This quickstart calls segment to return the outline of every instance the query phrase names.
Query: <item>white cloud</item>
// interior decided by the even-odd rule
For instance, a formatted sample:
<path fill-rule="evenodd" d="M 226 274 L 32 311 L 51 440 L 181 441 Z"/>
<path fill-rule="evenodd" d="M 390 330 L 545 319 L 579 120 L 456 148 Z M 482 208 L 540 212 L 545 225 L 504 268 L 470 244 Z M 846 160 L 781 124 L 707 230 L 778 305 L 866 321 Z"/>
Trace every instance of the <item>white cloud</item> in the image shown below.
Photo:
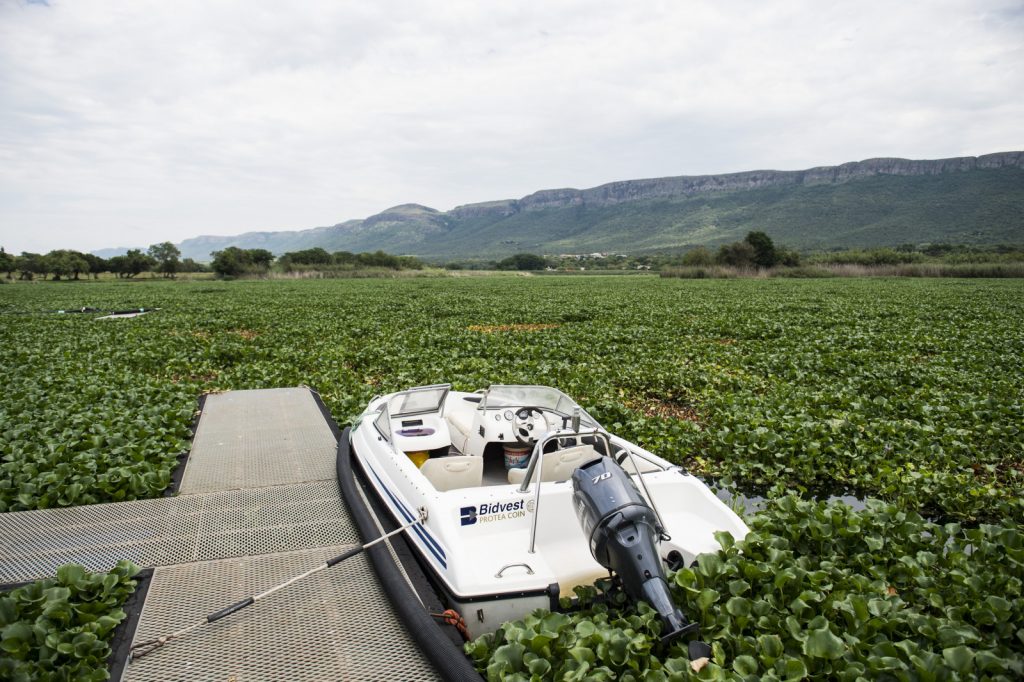
<path fill-rule="evenodd" d="M 614 179 L 823 165 L 876 156 L 931 158 L 1022 149 L 1024 12 L 1017 1 L 815 3 L 810 1 L 732 2 L 342 3 L 312 0 L 288 5 L 252 0 L 234 2 L 53 0 L 48 5 L 0 0 L 0 243 L 12 251 L 138 245 L 208 233 L 231 234 L 253 229 L 298 229 L 368 215 L 400 202 L 414 201 L 445 209 L 461 203 L 523 195 L 539 188 L 594 185 Z"/>

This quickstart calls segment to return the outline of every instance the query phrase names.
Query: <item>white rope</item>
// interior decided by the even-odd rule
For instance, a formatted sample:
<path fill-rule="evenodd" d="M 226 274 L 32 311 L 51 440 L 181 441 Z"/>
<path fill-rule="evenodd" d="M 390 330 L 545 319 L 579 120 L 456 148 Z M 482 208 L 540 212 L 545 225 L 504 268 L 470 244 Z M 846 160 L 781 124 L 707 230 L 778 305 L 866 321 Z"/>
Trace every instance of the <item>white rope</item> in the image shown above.
<path fill-rule="evenodd" d="M 164 645 L 191 632 L 212 621 L 210 619 L 215 613 L 205 617 L 199 621 L 172 633 L 131 646 L 128 658 L 129 663 L 135 658 L 139 658 Z M 251 601 L 245 600 L 227 608 L 237 607 L 226 615 L 242 609 L 299 581 L 334 565 L 329 560 L 322 564 L 290 579 L 255 596 L 251 597 Z M 357 553 L 361 552 L 417 524 L 423 523 L 426 519 L 426 510 L 420 512 L 419 516 L 394 530 L 360 546 Z M 135 652 L 142 649 L 139 653 Z"/>
<path fill-rule="evenodd" d="M 422 606 L 427 607 L 422 598 L 418 592 L 396 552 L 394 547 L 390 540 L 387 541 L 388 549 L 403 578 L 416 598 Z M 379 518 L 373 509 L 362 486 L 357 485 L 356 488 L 368 511 L 370 516 L 379 532 L 383 532 L 384 528 Z"/>
<path fill-rule="evenodd" d="M 329 567 L 326 562 L 302 574 L 296 576 L 281 584 L 253 597 L 254 602 L 269 596 L 287 587 L 292 584 Z M 423 521 L 424 515 L 421 513 L 419 517 L 392 531 L 379 537 L 376 539 L 361 546 L 361 550 L 364 551 L 372 546 L 381 542 Z"/>

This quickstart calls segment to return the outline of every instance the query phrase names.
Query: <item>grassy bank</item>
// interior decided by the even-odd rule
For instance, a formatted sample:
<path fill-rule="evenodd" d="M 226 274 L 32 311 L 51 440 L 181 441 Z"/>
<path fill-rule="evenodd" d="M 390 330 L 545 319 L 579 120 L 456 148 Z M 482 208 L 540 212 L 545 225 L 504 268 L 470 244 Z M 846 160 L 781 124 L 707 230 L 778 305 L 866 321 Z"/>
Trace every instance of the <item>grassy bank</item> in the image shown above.
<path fill-rule="evenodd" d="M 671 267 L 663 269 L 659 274 L 668 278 L 697 279 L 776 278 L 884 277 L 943 278 L 1024 278 L 1024 263 L 1020 262 L 992 263 L 916 263 L 873 265 L 849 263 L 824 263 L 790 267 L 779 267 L 766 269 L 733 267 L 720 265 Z"/>

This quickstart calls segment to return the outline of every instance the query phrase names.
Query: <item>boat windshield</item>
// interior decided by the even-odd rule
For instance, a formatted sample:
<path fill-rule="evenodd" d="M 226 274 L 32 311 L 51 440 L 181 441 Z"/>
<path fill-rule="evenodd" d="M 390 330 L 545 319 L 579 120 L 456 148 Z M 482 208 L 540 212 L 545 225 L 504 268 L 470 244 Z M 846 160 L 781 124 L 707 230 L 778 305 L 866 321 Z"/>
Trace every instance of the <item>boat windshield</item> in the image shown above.
<path fill-rule="evenodd" d="M 581 424 L 590 428 L 599 428 L 599 424 L 581 407 L 564 393 L 554 388 L 542 386 L 500 385 L 492 385 L 488 390 L 482 404 L 482 409 L 494 409 L 507 407 L 532 406 L 548 409 L 563 415 L 571 417 L 575 408 L 580 408 Z"/>
<path fill-rule="evenodd" d="M 413 388 L 395 395 L 389 401 L 389 411 L 393 417 L 397 417 L 437 412 L 444 401 L 450 388 L 450 384 L 438 385 Z"/>

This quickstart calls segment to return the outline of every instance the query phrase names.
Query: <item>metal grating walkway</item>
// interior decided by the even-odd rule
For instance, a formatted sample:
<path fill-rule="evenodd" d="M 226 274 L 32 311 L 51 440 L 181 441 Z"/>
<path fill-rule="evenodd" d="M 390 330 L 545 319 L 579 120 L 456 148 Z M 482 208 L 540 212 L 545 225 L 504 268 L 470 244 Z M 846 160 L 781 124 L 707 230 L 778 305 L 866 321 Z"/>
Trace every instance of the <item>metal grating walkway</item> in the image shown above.
<path fill-rule="evenodd" d="M 336 440 L 309 389 L 296 388 L 232 392 L 207 396 L 178 497 L 0 514 L 0 583 L 20 582 L 53 575 L 60 565 L 73 561 L 95 571 L 108 570 L 120 559 L 129 559 L 141 566 L 162 566 L 186 562 L 353 543 L 359 538 L 339 495 L 335 478 Z"/>
<path fill-rule="evenodd" d="M 174 680 L 208 680 L 250 682 L 353 680 L 436 680 L 434 670 L 412 642 L 384 599 L 367 559 L 362 554 L 297 584 L 228 618 L 209 625 L 129 665 L 122 679 L 126 682 L 164 682 Z M 156 569 L 134 641 L 147 640 L 179 629 L 216 608 L 267 589 L 346 550 L 344 546 L 282 554 L 190 564 Z"/>
<path fill-rule="evenodd" d="M 17 582 L 52 575 L 60 565 L 73 561 L 95 570 L 107 570 L 121 558 L 155 568 L 134 640 L 138 642 L 168 632 L 299 573 L 359 542 L 358 534 L 339 495 L 335 474 L 336 440 L 309 389 L 275 389 L 208 395 L 177 497 L 108 504 L 0 514 L 0 582 Z M 175 680 L 432 680 L 438 678 L 394 614 L 368 563 L 361 554 L 126 666 L 122 681 Z"/>
<path fill-rule="evenodd" d="M 336 440 L 309 390 L 293 388 L 232 392 L 208 396 L 188 460 L 180 489 L 182 494 L 335 479 Z"/>
<path fill-rule="evenodd" d="M 163 566 L 187 562 L 354 543 L 359 538 L 333 480 L 309 483 L 179 496 L 129 502 L 0 514 L 0 583 L 12 583 L 54 575 L 58 567 L 69 562 L 79 563 L 94 571 L 107 571 L 120 559 L 128 559 L 143 567 Z"/>

